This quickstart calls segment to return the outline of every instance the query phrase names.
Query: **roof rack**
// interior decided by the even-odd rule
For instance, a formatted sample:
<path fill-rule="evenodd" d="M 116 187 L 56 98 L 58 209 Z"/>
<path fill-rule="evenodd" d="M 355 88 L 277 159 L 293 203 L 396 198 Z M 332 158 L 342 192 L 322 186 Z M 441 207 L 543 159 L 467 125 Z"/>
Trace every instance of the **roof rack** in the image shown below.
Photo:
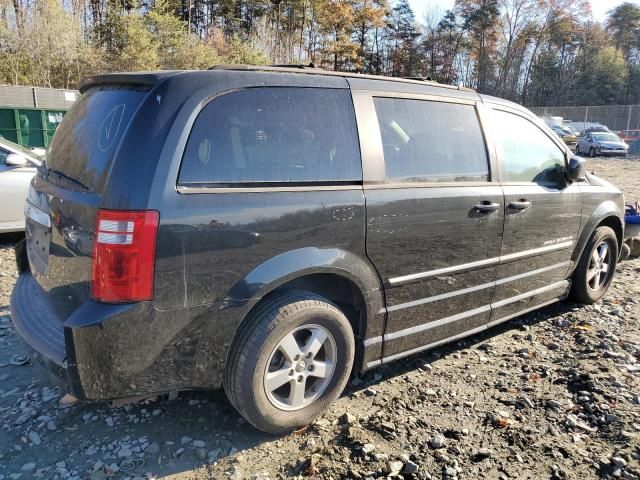
<path fill-rule="evenodd" d="M 348 72 L 330 71 L 315 67 L 312 63 L 308 66 L 300 65 L 287 65 L 283 66 L 279 65 L 261 66 L 238 64 L 224 64 L 210 67 L 209 70 L 253 71 L 271 72 L 278 73 L 305 73 L 332 76 L 337 76 L 345 78 L 357 78 L 388 81 L 425 84 L 436 87 L 473 92 L 475 90 L 460 86 L 441 84 L 428 78 L 416 77 L 407 78 L 397 77 L 387 77 L 378 75 L 362 74 Z"/>
<path fill-rule="evenodd" d="M 248 70 L 285 69 L 308 70 L 325 70 L 319 67 L 317 67 L 312 63 L 306 64 L 273 64 L 261 66 L 261 65 L 232 64 L 223 64 L 212 66 L 207 70 Z"/>
<path fill-rule="evenodd" d="M 311 61 L 308 65 L 300 64 L 273 64 L 269 65 L 272 67 L 287 68 L 293 68 L 306 70 L 307 69 L 318 69 L 322 70 L 322 68 L 318 67 L 316 67 Z"/>
<path fill-rule="evenodd" d="M 417 76 L 409 76 L 405 77 L 400 77 L 409 80 L 422 81 L 438 83 L 440 83 L 432 79 L 432 77 L 428 76 L 427 77 Z"/>

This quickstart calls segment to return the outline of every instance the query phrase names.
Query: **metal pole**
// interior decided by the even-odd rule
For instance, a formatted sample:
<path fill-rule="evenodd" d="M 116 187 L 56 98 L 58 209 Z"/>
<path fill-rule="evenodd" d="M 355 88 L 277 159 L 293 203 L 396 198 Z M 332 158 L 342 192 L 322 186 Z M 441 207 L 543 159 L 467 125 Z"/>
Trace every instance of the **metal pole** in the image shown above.
<path fill-rule="evenodd" d="M 585 109 L 585 114 L 583 127 L 583 131 L 586 130 L 586 125 L 588 117 L 588 112 L 589 108 L 588 105 Z"/>
<path fill-rule="evenodd" d="M 630 128 L 631 117 L 632 109 L 633 106 L 631 105 L 629 105 L 629 109 L 628 116 L 627 126 L 626 130 L 628 131 Z"/>

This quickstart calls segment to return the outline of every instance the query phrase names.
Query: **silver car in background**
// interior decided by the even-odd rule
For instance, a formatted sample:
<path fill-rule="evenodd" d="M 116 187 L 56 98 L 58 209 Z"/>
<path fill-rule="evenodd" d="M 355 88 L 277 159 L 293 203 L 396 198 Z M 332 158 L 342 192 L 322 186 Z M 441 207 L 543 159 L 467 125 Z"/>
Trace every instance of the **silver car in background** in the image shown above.
<path fill-rule="evenodd" d="M 37 154 L 19 145 L 0 137 L 0 233 L 16 232 L 23 231 L 25 227 L 25 219 L 24 206 L 31 180 L 42 160 Z"/>
<path fill-rule="evenodd" d="M 629 145 L 623 141 L 614 133 L 608 132 L 594 131 L 588 133 L 579 139 L 576 148 L 577 155 L 583 154 L 587 154 L 591 157 L 600 156 L 628 156 Z"/>

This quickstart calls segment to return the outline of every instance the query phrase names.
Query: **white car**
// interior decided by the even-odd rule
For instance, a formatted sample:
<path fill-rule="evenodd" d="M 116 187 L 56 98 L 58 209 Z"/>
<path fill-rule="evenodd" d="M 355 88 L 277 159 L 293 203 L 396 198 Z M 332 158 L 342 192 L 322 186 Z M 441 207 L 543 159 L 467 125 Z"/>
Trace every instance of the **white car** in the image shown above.
<path fill-rule="evenodd" d="M 42 161 L 41 157 L 27 149 L 0 137 L 0 233 L 16 232 L 23 231 L 25 227 L 24 215 L 24 206 L 31 180 Z"/>

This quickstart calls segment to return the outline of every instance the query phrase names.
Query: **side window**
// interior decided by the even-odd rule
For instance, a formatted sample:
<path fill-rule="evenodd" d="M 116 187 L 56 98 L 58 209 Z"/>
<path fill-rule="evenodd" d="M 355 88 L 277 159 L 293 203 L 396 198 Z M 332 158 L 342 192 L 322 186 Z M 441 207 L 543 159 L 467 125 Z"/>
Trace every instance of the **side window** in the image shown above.
<path fill-rule="evenodd" d="M 353 106 L 350 94 L 348 90 L 304 88 L 277 88 L 266 87 L 247 89 L 229 93 L 211 101 L 198 115 L 186 145 L 179 176 L 179 184 L 212 183 L 222 186 L 292 182 L 356 183 L 362 180 L 360 153 Z"/>
<path fill-rule="evenodd" d="M 6 158 L 9 154 L 10 152 L 2 148 L 0 148 L 0 166 L 2 166 L 6 165 Z"/>
<path fill-rule="evenodd" d="M 380 98 L 374 99 L 383 145 L 387 182 L 435 182 L 458 181 L 487 181 L 489 177 L 488 161 L 485 144 L 475 107 L 470 105 L 410 99 Z"/>
<path fill-rule="evenodd" d="M 535 183 L 545 186 L 557 187 L 565 185 L 565 156 L 563 151 L 535 124 L 521 116 L 501 111 L 494 110 L 495 130 L 497 146 L 502 158 L 505 181 Z"/>

